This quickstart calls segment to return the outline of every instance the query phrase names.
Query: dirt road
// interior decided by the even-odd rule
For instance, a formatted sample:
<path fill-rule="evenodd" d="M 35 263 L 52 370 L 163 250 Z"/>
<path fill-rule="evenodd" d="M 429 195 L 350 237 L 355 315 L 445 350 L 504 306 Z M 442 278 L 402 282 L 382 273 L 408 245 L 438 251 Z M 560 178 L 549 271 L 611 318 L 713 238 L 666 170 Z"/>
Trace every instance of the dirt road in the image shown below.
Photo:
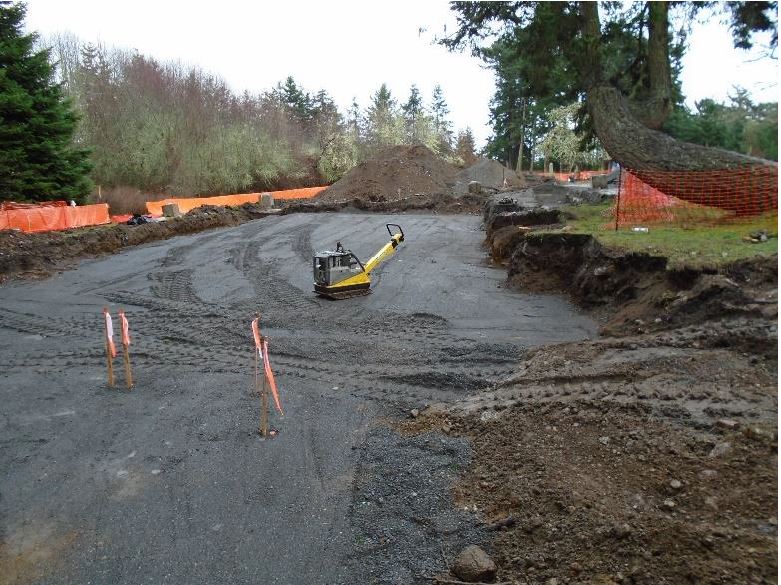
<path fill-rule="evenodd" d="M 131 249 L 36 283 L 11 283 L 0 289 L 0 397 L 4 405 L 0 428 L 0 506 L 2 535 L 0 583 L 216 582 L 263 583 L 407 582 L 441 555 L 442 542 L 449 551 L 471 537 L 469 515 L 450 510 L 449 484 L 469 458 L 462 440 L 421 438 L 402 444 L 377 421 L 387 414 L 463 396 L 510 374 L 523 347 L 592 337 L 597 327 L 560 298 L 515 293 L 504 288 L 505 272 L 486 265 L 479 219 L 474 216 L 306 214 L 258 220 L 233 228 L 180 237 Z M 401 223 L 408 238 L 397 254 L 378 271 L 372 295 L 340 302 L 317 299 L 311 292 L 311 255 L 340 241 L 364 259 L 386 242 L 385 221 Z M 265 443 L 256 436 L 258 401 L 252 394 L 250 318 L 261 310 L 287 417 L 271 419 L 281 434 Z M 131 322 L 136 389 L 106 388 L 100 308 L 125 308 Z"/>

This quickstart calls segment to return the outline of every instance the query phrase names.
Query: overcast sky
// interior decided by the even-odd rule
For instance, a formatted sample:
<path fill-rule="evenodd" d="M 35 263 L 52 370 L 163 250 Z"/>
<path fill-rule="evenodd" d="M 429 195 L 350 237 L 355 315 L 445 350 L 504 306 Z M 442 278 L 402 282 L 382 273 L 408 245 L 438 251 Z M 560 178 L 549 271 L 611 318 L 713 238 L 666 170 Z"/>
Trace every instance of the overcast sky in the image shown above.
<path fill-rule="evenodd" d="M 355 96 L 363 108 L 383 81 L 399 101 L 405 101 L 411 84 L 417 83 L 428 103 L 434 84 L 441 84 L 456 130 L 470 125 L 480 146 L 489 135 L 488 106 L 494 87 L 493 73 L 468 54 L 454 54 L 431 42 L 435 34 L 454 30 L 454 20 L 445 1 L 392 2 L 344 1 L 279 2 L 140 0 L 118 2 L 106 0 L 29 0 L 26 27 L 45 35 L 68 31 L 87 41 L 136 50 L 146 55 L 200 67 L 223 78 L 236 91 L 262 92 L 291 74 L 310 93 L 325 88 L 345 111 Z M 715 20 L 695 27 L 684 64 L 683 88 L 688 104 L 708 96 L 721 102 L 736 84 L 747 88 L 757 101 L 777 101 L 778 62 L 767 58 L 751 62 L 756 55 L 732 49 L 729 31 Z"/>

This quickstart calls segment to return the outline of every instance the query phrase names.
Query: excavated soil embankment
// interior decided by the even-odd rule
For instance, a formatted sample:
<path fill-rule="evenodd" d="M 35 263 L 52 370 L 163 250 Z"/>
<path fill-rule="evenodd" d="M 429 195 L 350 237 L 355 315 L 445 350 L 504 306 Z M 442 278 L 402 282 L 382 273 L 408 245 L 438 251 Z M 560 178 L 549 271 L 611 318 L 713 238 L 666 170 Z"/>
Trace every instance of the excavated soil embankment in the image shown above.
<path fill-rule="evenodd" d="M 454 489 L 459 504 L 476 510 L 496 532 L 493 544 L 501 580 L 534 583 L 698 583 L 777 582 L 777 258 L 757 258 L 714 269 L 669 267 L 664 257 L 607 249 L 589 235 L 567 233 L 557 212 L 486 209 L 487 245 L 496 261 L 508 267 L 508 286 L 525 291 L 563 293 L 603 322 L 601 337 L 595 340 L 551 345 L 526 351 L 515 373 L 489 389 L 449 406 L 434 406 L 406 425 L 408 431 L 433 430 L 472 438 L 473 464 Z"/>
<path fill-rule="evenodd" d="M 757 257 L 718 267 L 670 267 L 666 257 L 608 249 L 591 236 L 550 229 L 562 226 L 567 217 L 556 210 L 533 210 L 492 213 L 486 212 L 487 243 L 494 261 L 507 266 L 509 284 L 528 292 L 550 292 L 567 294 L 580 306 L 601 316 L 604 322 L 602 333 L 606 335 L 641 334 L 708 322 L 714 320 L 740 317 L 767 320 L 777 320 L 777 257 Z"/>
<path fill-rule="evenodd" d="M 194 233 L 213 228 L 237 225 L 253 219 L 266 216 L 269 212 L 252 203 L 237 207 L 223 207 L 205 206 L 194 209 L 181 217 L 162 222 L 131 226 L 121 224 L 82 229 L 41 233 L 27 233 L 12 231 L 0 231 L 0 282 L 12 277 L 39 278 L 46 277 L 56 270 L 67 267 L 68 263 L 83 258 L 115 253 L 124 248 L 181 235 Z"/>

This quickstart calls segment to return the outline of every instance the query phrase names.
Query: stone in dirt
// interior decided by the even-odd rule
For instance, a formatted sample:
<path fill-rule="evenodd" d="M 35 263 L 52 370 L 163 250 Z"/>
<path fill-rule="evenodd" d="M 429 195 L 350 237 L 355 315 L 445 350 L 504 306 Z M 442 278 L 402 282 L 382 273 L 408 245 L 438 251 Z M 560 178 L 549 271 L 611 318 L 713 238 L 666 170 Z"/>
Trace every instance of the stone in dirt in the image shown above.
<path fill-rule="evenodd" d="M 493 560 L 479 547 L 475 545 L 470 545 L 463 549 L 453 562 L 451 571 L 457 578 L 469 583 L 490 582 L 495 579 L 497 569 Z"/>
<path fill-rule="evenodd" d="M 725 455 L 731 451 L 731 444 L 728 442 L 722 442 L 716 444 L 710 452 L 708 457 L 721 457 Z"/>

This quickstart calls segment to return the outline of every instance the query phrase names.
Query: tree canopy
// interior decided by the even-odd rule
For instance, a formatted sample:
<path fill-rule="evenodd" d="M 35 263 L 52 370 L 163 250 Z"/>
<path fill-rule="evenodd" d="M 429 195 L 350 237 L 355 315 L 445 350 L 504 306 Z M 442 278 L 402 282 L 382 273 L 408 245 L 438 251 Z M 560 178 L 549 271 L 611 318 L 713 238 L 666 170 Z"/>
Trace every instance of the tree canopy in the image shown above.
<path fill-rule="evenodd" d="M 498 115 L 508 115 L 501 106 L 518 116 L 518 103 L 529 111 L 537 104 L 547 109 L 578 101 L 582 104 L 578 114 L 579 127 L 586 142 L 596 134 L 612 156 L 633 167 L 684 168 L 728 167 L 748 163 L 739 156 L 730 156 L 684 145 L 653 131 L 663 128 L 681 98 L 676 78 L 685 46 L 687 26 L 698 12 L 724 10 L 738 46 L 750 46 L 756 32 L 771 31 L 770 46 L 774 50 L 777 42 L 777 2 L 680 3 L 650 2 L 619 3 L 615 2 L 538 2 L 517 1 L 497 3 L 451 2 L 458 21 L 457 31 L 440 42 L 453 49 L 469 48 L 496 68 L 502 93 L 512 97 L 494 105 Z M 671 31 L 672 20 L 682 25 Z M 642 143 L 643 149 L 632 148 L 636 142 Z"/>
<path fill-rule="evenodd" d="M 54 79 L 54 67 L 50 64 L 48 50 L 35 50 L 36 35 L 23 34 L 24 5 L 0 1 L 0 199 L 23 200 L 72 199 L 81 200 L 90 191 L 88 151 L 72 144 L 78 116 Z"/>
<path fill-rule="evenodd" d="M 40 43 L 52 47 L 51 55 L 66 94 L 71 97 L 81 117 L 78 127 L 78 141 L 92 148 L 93 178 L 105 191 L 117 187 L 131 187 L 147 192 L 179 194 L 211 194 L 278 189 L 328 183 L 338 180 L 345 172 L 386 145 L 423 143 L 443 157 L 456 158 L 452 143 L 439 141 L 429 105 L 415 85 L 401 108 L 387 85 L 378 88 L 362 108 L 356 97 L 345 111 L 341 111 L 327 90 L 306 88 L 292 75 L 259 94 L 232 92 L 223 80 L 197 68 L 161 62 L 141 54 L 82 42 L 72 35 L 61 34 Z M 446 113 L 442 123 L 450 128 Z"/>

